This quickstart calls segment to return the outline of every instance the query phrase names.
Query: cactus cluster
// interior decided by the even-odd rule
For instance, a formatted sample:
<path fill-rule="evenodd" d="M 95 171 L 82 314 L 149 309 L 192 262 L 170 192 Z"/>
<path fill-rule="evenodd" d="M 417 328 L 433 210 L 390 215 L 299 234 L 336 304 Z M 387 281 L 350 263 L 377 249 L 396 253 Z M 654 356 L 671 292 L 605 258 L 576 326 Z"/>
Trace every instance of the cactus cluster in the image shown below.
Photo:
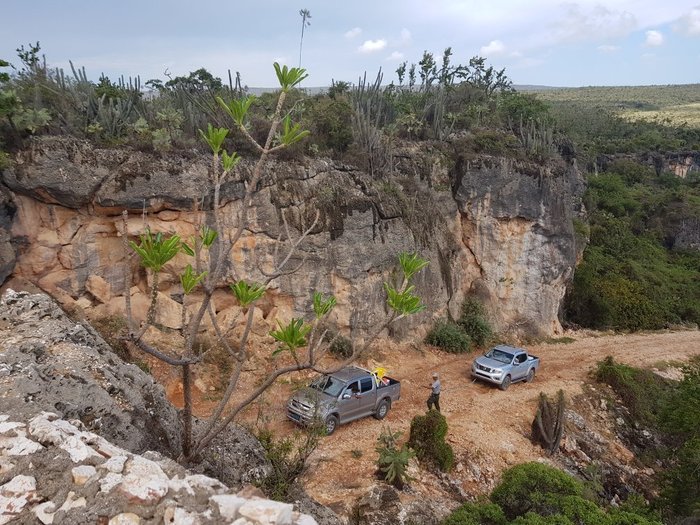
<path fill-rule="evenodd" d="M 555 401 L 550 400 L 546 394 L 540 393 L 539 405 L 532 426 L 532 438 L 534 442 L 538 443 L 551 454 L 555 453 L 558 449 L 563 435 L 564 426 L 565 400 L 563 390 L 559 390 Z"/>

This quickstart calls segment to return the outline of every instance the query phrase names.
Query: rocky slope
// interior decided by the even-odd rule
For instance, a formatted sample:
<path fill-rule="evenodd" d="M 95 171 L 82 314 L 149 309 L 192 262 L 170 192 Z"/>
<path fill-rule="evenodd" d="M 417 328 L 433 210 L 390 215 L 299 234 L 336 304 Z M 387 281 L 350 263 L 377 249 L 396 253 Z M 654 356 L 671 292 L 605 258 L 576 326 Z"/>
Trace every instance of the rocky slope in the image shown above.
<path fill-rule="evenodd" d="M 0 523 L 85 524 L 133 525 L 170 523 L 184 525 L 209 524 L 262 525 L 316 525 L 313 517 L 295 512 L 291 504 L 267 500 L 255 489 L 234 493 L 219 481 L 199 474 L 191 474 L 179 465 L 151 451 L 142 456 L 133 454 L 86 430 L 80 421 L 68 422 L 51 413 L 43 412 L 28 420 L 0 413 Z"/>
<path fill-rule="evenodd" d="M 418 251 L 432 263 L 418 278 L 417 288 L 428 303 L 426 312 L 396 325 L 394 335 L 421 337 L 434 319 L 450 311 L 455 317 L 466 294 L 480 294 L 500 330 L 525 329 L 546 335 L 559 331 L 558 307 L 576 261 L 577 248 L 572 225 L 583 187 L 576 168 L 562 164 L 548 167 L 484 157 L 468 162 L 454 161 L 415 146 L 398 156 L 396 176 L 379 182 L 354 168 L 334 161 L 307 158 L 297 162 L 270 162 L 263 189 L 256 196 L 252 223 L 233 254 L 228 280 L 243 276 L 254 281 L 273 267 L 283 214 L 294 232 L 308 225 L 317 210 L 321 221 L 301 246 L 294 259 L 304 264 L 296 274 L 277 279 L 263 306 L 263 324 L 273 327 L 275 318 L 287 318 L 307 311 L 312 289 L 335 294 L 338 299 L 334 322 L 345 335 L 363 335 L 385 315 L 383 282 L 389 277 L 399 251 Z M 0 209 L 0 249 L 8 252 L 3 266 L 13 268 L 6 238 L 11 237 L 17 260 L 12 276 L 26 278 L 68 305 L 76 303 L 96 317 L 123 315 L 123 295 L 129 291 L 137 312 L 143 314 L 148 300 L 145 276 L 126 253 L 119 235 L 121 210 L 132 211 L 127 230 L 132 237 L 143 230 L 145 210 L 151 230 L 191 235 L 198 216 L 191 210 L 202 197 L 205 209 L 210 195 L 201 191 L 206 185 L 209 158 L 194 153 L 160 156 L 124 149 L 101 149 L 68 137 L 48 137 L 34 140 L 30 147 L 15 156 L 13 167 L 3 171 L 2 182 L 12 199 Z M 161 323 L 174 329 L 180 325 L 178 272 L 187 264 L 183 255 L 168 265 L 160 287 Z M 240 203 L 241 177 L 224 185 L 222 195 L 231 216 Z M 218 314 L 231 320 L 237 308 L 222 297 L 214 303 Z M 241 169 L 242 176 L 252 167 L 246 163 Z M 126 283 L 124 268 L 132 281 Z"/>
<path fill-rule="evenodd" d="M 63 418 L 78 421 L 88 430 L 134 453 L 156 451 L 170 457 L 177 457 L 180 453 L 181 426 L 178 412 L 166 398 L 163 387 L 135 365 L 124 363 L 111 349 L 89 324 L 72 321 L 54 301 L 44 294 L 32 294 L 8 290 L 0 301 L 0 411 L 24 422 L 45 412 L 52 412 Z M 238 488 L 263 476 L 268 468 L 261 445 L 249 432 L 233 425 L 213 443 L 198 471 L 224 479 L 228 486 Z"/>

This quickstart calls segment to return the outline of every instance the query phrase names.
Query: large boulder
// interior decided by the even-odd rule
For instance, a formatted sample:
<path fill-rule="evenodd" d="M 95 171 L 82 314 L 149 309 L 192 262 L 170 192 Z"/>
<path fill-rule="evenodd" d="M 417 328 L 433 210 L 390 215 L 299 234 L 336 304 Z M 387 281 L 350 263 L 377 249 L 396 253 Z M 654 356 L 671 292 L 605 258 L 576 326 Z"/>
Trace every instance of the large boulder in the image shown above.
<path fill-rule="evenodd" d="M 576 241 L 574 222 L 581 210 L 581 198 L 585 189 L 584 181 L 574 165 L 560 165 L 544 166 L 530 162 L 491 158 L 458 162 L 455 168 L 455 197 L 461 216 L 462 241 L 470 254 L 470 266 L 479 268 L 470 285 L 471 292 L 481 298 L 501 331 L 544 336 L 561 331 L 558 314 L 567 285 L 572 278 L 581 248 Z"/>
<path fill-rule="evenodd" d="M 158 451 L 168 455 L 177 455 L 180 450 L 180 423 L 177 411 L 166 398 L 163 388 L 137 366 L 122 362 L 90 325 L 72 321 L 53 299 L 44 294 L 32 294 L 8 290 L 0 300 L 0 374 L 0 411 L 26 421 L 44 411 L 51 411 L 64 418 L 80 420 L 86 427 L 120 446 L 136 453 L 148 450 Z"/>

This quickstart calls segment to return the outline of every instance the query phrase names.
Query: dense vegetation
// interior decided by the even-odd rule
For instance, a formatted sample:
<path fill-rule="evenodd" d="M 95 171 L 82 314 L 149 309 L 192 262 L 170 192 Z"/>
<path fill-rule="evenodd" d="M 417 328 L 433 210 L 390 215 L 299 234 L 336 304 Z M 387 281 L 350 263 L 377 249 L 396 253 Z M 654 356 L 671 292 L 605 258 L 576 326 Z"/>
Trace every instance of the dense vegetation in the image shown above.
<path fill-rule="evenodd" d="M 102 76 L 97 83 L 90 81 L 84 69 L 72 66 L 70 73 L 48 67 L 38 43 L 17 49 L 20 62 L 16 74 L 0 77 L 0 133 L 8 148 L 18 146 L 25 137 L 39 133 L 68 134 L 115 146 L 125 144 L 159 152 L 188 148 L 201 148 L 197 133 L 209 123 L 221 127 L 227 122 L 216 98 L 244 100 L 249 104 L 249 134 L 258 141 L 265 138 L 277 99 L 275 93 L 263 93 L 258 97 L 249 96 L 238 73 L 224 82 L 203 68 L 168 80 L 150 79 L 142 86 L 139 78 L 113 80 Z M 508 114 L 497 110 L 503 97 L 514 96 L 503 70 L 497 71 L 475 56 L 465 65 L 451 63 L 452 52 L 448 47 L 439 61 L 427 51 L 417 65 L 404 63 L 397 71 L 398 84 L 382 85 L 383 73 L 379 73 L 375 82 L 362 79 L 355 85 L 338 81 L 325 93 L 311 96 L 300 90 L 292 90 L 288 95 L 289 108 L 287 115 L 311 132 L 309 139 L 291 149 L 286 155 L 322 153 L 337 156 L 347 155 L 377 176 L 392 170 L 391 155 L 392 141 L 398 138 L 444 138 L 451 133 L 497 121 L 504 125 L 511 120 Z M 242 154 L 251 153 L 248 141 L 229 138 L 226 145 Z"/>
<path fill-rule="evenodd" d="M 700 148 L 700 125 L 653 119 L 632 121 L 624 116 L 627 110 L 657 110 L 700 102 L 700 85 L 672 86 L 588 88 L 539 91 L 536 98 L 549 104 L 548 112 L 558 131 L 569 138 L 580 166 L 588 171 L 585 203 L 588 217 L 574 225 L 579 237 L 588 240 L 582 263 L 577 267 L 573 284 L 568 291 L 564 312 L 566 320 L 585 327 L 633 330 L 662 328 L 681 323 L 700 324 L 700 175 L 692 170 L 685 179 L 664 171 L 665 159 L 684 151 L 691 155 Z"/>
<path fill-rule="evenodd" d="M 468 503 L 459 508 L 444 520 L 442 525 L 505 525 L 509 524 L 526 525 L 661 525 L 661 523 L 655 515 L 635 498 L 619 507 L 606 509 L 593 500 L 583 484 L 567 474 L 552 467 L 538 463 L 525 463 L 514 467 L 504 472 L 501 482 L 493 490 L 488 501 L 477 503 Z"/>
<path fill-rule="evenodd" d="M 566 303 L 566 318 L 579 325 L 596 328 L 611 328 L 629 330 L 656 329 L 680 323 L 700 323 L 700 252 L 688 240 L 698 236 L 700 225 L 700 178 L 696 172 L 684 180 L 668 173 L 657 175 L 653 169 L 629 160 L 622 160 L 611 163 L 605 172 L 588 177 L 589 186 L 585 197 L 589 225 L 579 225 L 591 237 L 582 262 L 578 267 Z"/>
<path fill-rule="evenodd" d="M 700 422 L 700 359 L 696 357 L 684 369 L 684 378 L 679 382 L 665 380 L 650 372 L 617 363 L 610 357 L 598 364 L 596 375 L 598 380 L 607 383 L 619 395 L 629 412 L 630 423 L 648 428 L 661 433 L 663 446 L 646 452 L 643 457 L 653 466 L 664 465 L 661 497 L 656 505 L 671 517 L 695 516 L 700 515 Z"/>

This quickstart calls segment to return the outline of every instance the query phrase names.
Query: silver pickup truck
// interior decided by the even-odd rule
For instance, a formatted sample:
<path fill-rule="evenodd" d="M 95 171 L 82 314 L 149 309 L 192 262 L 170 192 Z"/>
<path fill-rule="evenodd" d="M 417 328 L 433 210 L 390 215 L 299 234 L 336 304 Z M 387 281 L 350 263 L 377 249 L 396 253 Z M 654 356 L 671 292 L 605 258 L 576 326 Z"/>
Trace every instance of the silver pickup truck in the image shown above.
<path fill-rule="evenodd" d="M 380 378 L 377 374 L 355 366 L 350 366 L 330 375 L 319 376 L 309 386 L 298 391 L 287 402 L 287 414 L 289 419 L 304 426 L 315 420 L 324 422 L 327 435 L 333 434 L 337 426 L 372 414 L 377 419 L 384 419 L 393 403 L 400 399 L 400 381 L 385 376 Z"/>
<path fill-rule="evenodd" d="M 471 371 L 472 377 L 490 382 L 498 385 L 501 390 L 506 390 L 512 382 L 523 381 L 530 382 L 534 379 L 536 371 L 540 364 L 539 358 L 528 354 L 524 349 L 505 345 L 498 345 L 473 361 Z"/>

